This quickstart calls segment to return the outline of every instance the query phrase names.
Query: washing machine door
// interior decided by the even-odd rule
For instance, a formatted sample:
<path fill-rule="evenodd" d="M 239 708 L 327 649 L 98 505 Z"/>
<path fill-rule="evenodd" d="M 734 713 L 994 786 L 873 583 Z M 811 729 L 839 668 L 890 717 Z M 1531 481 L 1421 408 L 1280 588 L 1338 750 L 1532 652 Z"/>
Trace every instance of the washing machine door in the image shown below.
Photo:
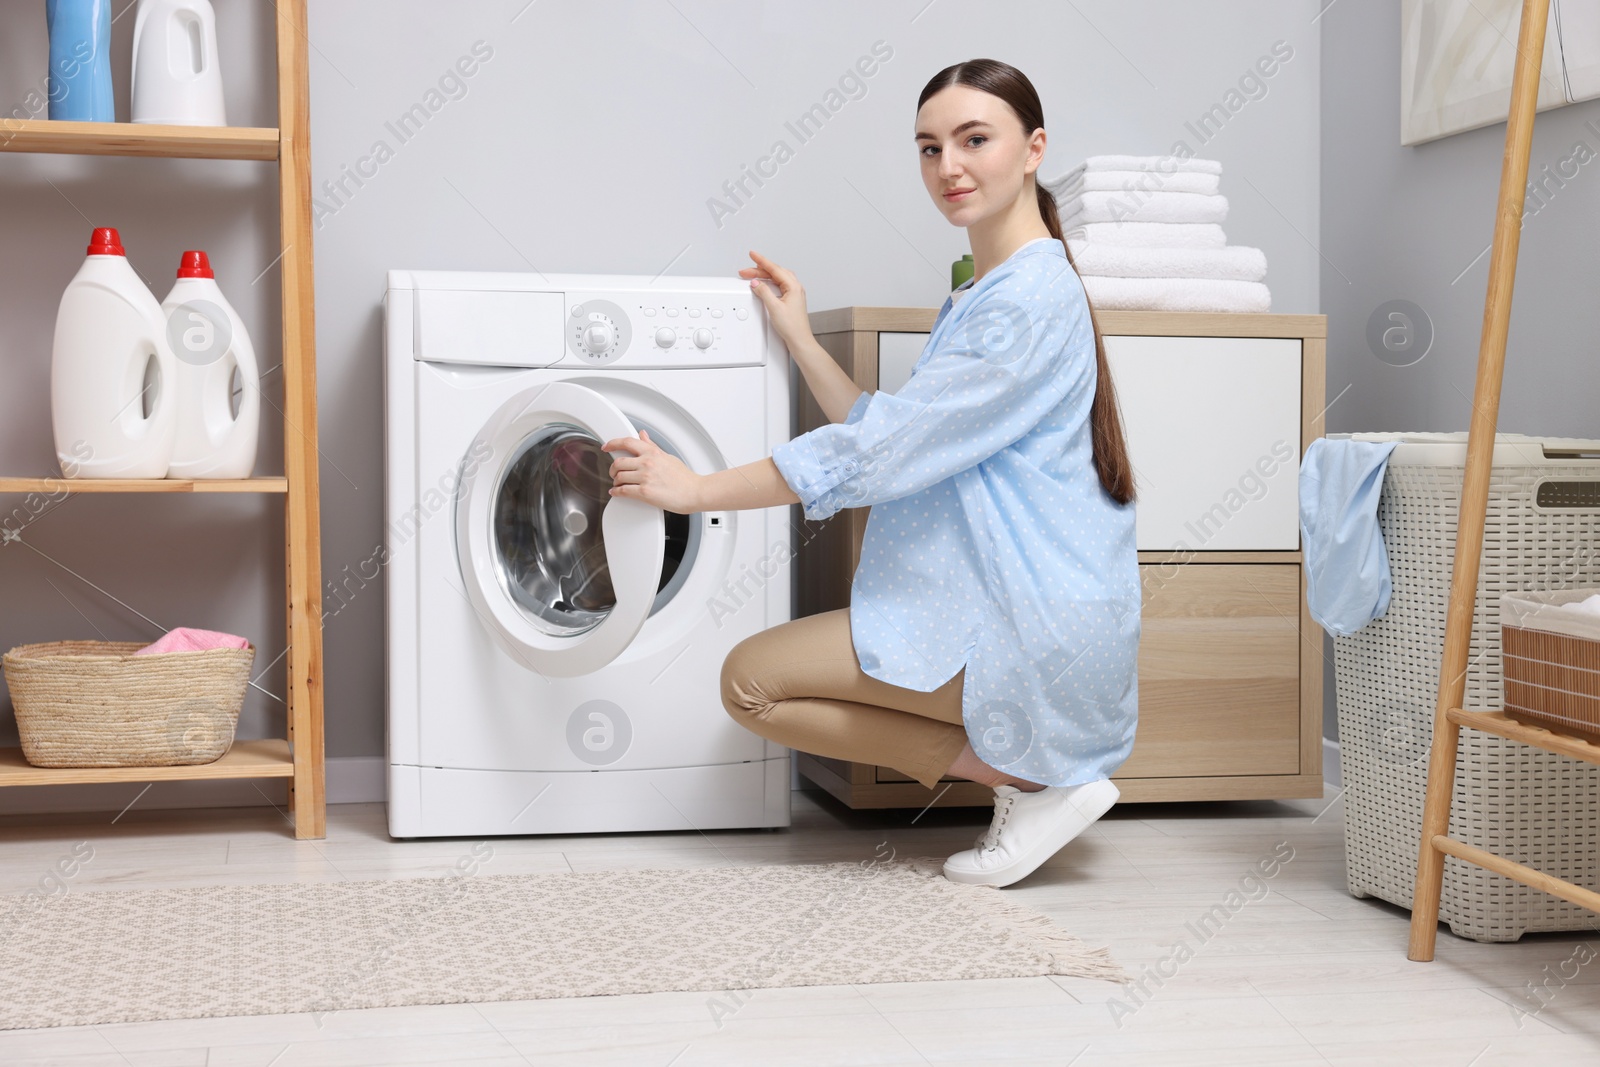
<path fill-rule="evenodd" d="M 569 677 L 595 672 L 619 656 L 638 633 L 650 612 L 662 570 L 665 544 L 663 511 L 642 501 L 609 496 L 611 456 L 599 446 L 615 438 L 637 436 L 635 427 L 613 403 L 591 389 L 560 381 L 530 388 L 509 399 L 484 426 L 465 458 L 457 498 L 457 549 L 466 591 L 482 623 L 508 655 L 546 676 Z"/>

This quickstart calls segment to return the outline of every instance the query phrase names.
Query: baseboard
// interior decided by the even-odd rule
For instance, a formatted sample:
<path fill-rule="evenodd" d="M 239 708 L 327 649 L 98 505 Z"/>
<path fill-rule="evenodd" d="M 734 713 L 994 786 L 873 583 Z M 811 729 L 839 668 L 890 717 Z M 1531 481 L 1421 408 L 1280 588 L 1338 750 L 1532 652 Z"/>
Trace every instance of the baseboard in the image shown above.
<path fill-rule="evenodd" d="M 141 810 L 285 805 L 288 783 L 283 779 L 241 780 L 9 787 L 0 789 L 0 815 L 106 811 L 119 812 L 135 804 Z M 386 790 L 386 760 L 382 757 L 333 757 L 326 760 L 325 778 L 328 804 L 383 802 Z"/>
<path fill-rule="evenodd" d="M 1325 785 L 1337 789 L 1342 788 L 1342 778 L 1340 760 L 1341 749 L 1338 742 L 1325 737 L 1322 741 L 1323 751 L 1322 763 L 1323 767 L 1323 776 Z"/>

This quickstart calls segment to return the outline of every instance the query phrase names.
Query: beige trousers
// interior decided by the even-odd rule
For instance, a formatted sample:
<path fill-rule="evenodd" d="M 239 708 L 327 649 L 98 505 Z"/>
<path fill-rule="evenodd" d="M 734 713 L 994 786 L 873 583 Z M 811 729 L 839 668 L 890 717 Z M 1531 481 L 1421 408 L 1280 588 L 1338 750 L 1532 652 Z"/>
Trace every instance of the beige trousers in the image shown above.
<path fill-rule="evenodd" d="M 938 689 L 928 693 L 897 687 L 864 674 L 853 648 L 848 609 L 840 609 L 781 624 L 746 639 L 732 649 L 724 662 L 721 679 L 722 700 L 731 717 L 751 731 L 786 746 L 817 755 L 897 769 L 932 789 L 967 743 L 961 712 L 964 669 Z"/>

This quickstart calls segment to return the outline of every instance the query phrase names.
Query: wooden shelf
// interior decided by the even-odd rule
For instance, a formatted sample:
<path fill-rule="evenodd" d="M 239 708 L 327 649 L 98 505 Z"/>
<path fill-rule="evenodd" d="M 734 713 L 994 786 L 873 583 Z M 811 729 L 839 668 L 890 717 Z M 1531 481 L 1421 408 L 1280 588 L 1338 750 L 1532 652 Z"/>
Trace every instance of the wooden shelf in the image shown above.
<path fill-rule="evenodd" d="M 245 479 L 189 480 L 177 479 L 76 479 L 54 478 L 0 478 L 0 494 L 13 493 L 77 494 L 82 493 L 256 493 L 283 494 L 288 492 L 288 480 L 284 477 L 265 477 Z"/>
<path fill-rule="evenodd" d="M 274 128 L 213 127 L 55 121 L 47 120 L 17 120 L 0 127 L 0 151 L 38 153 L 176 158 L 197 158 L 271 161 L 279 158 L 280 132 Z"/>
<path fill-rule="evenodd" d="M 237 740 L 226 754 L 210 764 L 160 767 L 54 768 L 35 767 L 27 763 L 19 747 L 0 748 L 0 786 L 102 783 L 291 777 L 296 773 L 289 743 L 285 739 Z"/>
<path fill-rule="evenodd" d="M 1474 711 L 1455 708 L 1447 711 L 1447 718 L 1451 723 L 1472 728 L 1590 763 L 1600 764 L 1600 746 L 1580 738 L 1558 733 L 1536 726 L 1523 723 L 1509 717 L 1502 711 Z"/>

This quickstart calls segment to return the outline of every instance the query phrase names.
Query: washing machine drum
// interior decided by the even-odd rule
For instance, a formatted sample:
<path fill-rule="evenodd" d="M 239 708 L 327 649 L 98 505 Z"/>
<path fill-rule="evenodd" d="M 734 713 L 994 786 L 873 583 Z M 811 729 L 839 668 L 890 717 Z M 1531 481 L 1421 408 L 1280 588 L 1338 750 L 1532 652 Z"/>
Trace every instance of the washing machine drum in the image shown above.
<path fill-rule="evenodd" d="M 682 550 L 668 554 L 669 541 L 681 545 L 684 537 L 669 538 L 668 519 L 687 527 L 686 516 L 671 516 L 642 501 L 610 497 L 612 456 L 600 447 L 614 438 L 638 436 L 636 428 L 606 397 L 570 382 L 531 388 L 508 401 L 485 426 L 467 456 L 457 497 L 457 547 L 468 596 L 488 631 L 510 655 L 531 668 L 553 677 L 590 673 L 615 659 L 637 634 L 660 592 L 678 575 Z"/>
<path fill-rule="evenodd" d="M 616 600 L 601 534 L 603 514 L 613 482 L 608 472 L 612 459 L 590 433 L 574 426 L 554 426 L 527 442 L 502 479 L 493 507 L 494 542 L 507 592 L 531 616 L 557 634 L 579 634 L 602 622 L 615 607 Z"/>
<path fill-rule="evenodd" d="M 526 442 L 501 479 L 491 519 L 495 546 L 507 594 L 537 621 L 546 623 L 554 634 L 579 634 L 602 621 L 615 607 L 616 600 L 601 532 L 601 517 L 609 500 L 611 456 L 592 435 L 575 426 L 555 426 Z M 699 528 L 690 516 L 664 511 L 664 556 L 651 614 L 665 604 L 682 585 L 698 548 Z M 669 453 L 674 452 L 662 433 L 650 427 L 650 439 Z"/>

